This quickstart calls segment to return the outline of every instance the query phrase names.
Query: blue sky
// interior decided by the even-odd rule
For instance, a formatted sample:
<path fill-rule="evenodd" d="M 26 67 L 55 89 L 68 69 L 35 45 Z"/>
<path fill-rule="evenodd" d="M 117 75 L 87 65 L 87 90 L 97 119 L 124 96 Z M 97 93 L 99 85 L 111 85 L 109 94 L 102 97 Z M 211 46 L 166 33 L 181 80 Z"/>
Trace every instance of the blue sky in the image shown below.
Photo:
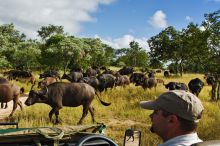
<path fill-rule="evenodd" d="M 108 44 L 115 48 L 128 47 L 129 42 L 133 40 L 137 41 L 144 49 L 149 50 L 146 41 L 150 37 L 155 35 L 168 26 L 173 26 L 177 29 L 181 29 L 186 27 L 191 22 L 199 24 L 204 20 L 204 14 L 216 11 L 220 8 L 220 0 L 46 0 L 48 1 L 40 0 L 37 1 L 33 0 L 0 0 L 1 3 L 0 8 L 0 24 L 10 23 L 14 23 L 17 29 L 24 33 L 31 38 L 36 38 L 37 31 L 41 26 L 45 26 L 49 24 L 60 25 L 64 26 L 65 31 L 72 35 L 80 37 L 99 37 L 103 42 Z"/>

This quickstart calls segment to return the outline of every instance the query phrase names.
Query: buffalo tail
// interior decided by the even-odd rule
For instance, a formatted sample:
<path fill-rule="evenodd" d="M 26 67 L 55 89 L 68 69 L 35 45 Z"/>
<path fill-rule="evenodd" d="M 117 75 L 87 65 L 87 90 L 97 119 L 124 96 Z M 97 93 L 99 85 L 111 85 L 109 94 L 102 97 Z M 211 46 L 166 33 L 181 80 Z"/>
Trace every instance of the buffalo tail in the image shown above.
<path fill-rule="evenodd" d="M 102 105 L 107 106 L 111 105 L 111 103 L 107 103 L 103 101 L 102 101 L 96 91 L 95 93 L 97 96 Z"/>

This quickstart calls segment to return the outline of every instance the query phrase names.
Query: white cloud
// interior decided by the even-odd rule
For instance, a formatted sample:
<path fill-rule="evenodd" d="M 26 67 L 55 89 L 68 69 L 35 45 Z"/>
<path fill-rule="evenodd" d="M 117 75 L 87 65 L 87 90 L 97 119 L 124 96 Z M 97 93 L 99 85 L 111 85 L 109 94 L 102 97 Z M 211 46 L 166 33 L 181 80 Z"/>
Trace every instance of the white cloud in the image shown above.
<path fill-rule="evenodd" d="M 189 16 L 187 16 L 186 15 L 185 20 L 190 21 L 194 20 Z"/>
<path fill-rule="evenodd" d="M 102 42 L 116 49 L 125 48 L 131 47 L 129 45 L 129 44 L 131 41 L 135 41 L 139 43 L 140 47 L 141 47 L 147 51 L 148 52 L 150 51 L 149 47 L 147 43 L 147 38 L 136 38 L 133 36 L 128 34 L 126 35 L 125 35 L 119 38 L 114 39 L 110 38 L 102 38 L 97 35 L 95 35 L 95 38 L 99 38 L 103 41 Z"/>
<path fill-rule="evenodd" d="M 151 17 L 149 22 L 153 27 L 158 28 L 166 28 L 168 26 L 166 18 L 166 14 L 161 10 L 157 10 L 159 11 L 156 11 L 152 17 Z"/>
<path fill-rule="evenodd" d="M 65 32 L 69 32 L 71 34 L 77 34 L 80 30 L 80 22 L 89 22 L 97 20 L 89 14 L 93 12 L 97 11 L 99 4 L 109 4 L 115 0 L 46 0 L 48 1 L 42 0 L 10 0 L 4 1 L 6 0 L 0 0 L 1 5 L 0 6 L 0 24 L 10 23 L 14 23 L 16 27 L 22 32 L 26 34 L 30 37 L 36 37 L 36 32 L 41 26 L 45 26 L 49 24 L 60 25 L 64 26 Z"/>

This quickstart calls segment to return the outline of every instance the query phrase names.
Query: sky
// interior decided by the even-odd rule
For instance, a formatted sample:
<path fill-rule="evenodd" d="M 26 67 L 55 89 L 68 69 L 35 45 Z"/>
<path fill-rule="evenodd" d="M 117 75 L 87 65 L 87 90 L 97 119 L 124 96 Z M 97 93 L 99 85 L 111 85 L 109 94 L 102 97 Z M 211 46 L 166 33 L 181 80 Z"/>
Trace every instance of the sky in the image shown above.
<path fill-rule="evenodd" d="M 134 41 L 138 42 L 141 47 L 148 51 L 149 51 L 147 40 L 151 37 L 156 35 L 168 26 L 172 26 L 179 30 L 185 28 L 191 22 L 200 25 L 204 19 L 204 14 L 214 12 L 220 9 L 220 0 L 0 0 L 0 25 L 12 23 L 14 24 L 16 29 L 22 33 L 26 34 L 28 38 L 37 39 L 37 31 L 43 26 L 47 26 L 50 24 L 56 25 L 64 27 L 64 31 L 71 35 L 78 37 L 100 38 L 103 42 L 117 49 L 127 47 L 129 47 L 129 42 Z"/>

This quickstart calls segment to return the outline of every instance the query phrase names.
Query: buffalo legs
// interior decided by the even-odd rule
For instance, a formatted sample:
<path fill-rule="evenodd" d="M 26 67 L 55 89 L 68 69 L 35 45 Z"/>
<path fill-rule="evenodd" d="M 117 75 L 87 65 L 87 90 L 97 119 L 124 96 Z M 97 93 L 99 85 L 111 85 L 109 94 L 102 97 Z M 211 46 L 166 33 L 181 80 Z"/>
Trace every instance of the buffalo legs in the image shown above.
<path fill-rule="evenodd" d="M 82 124 L 83 119 L 85 118 L 88 113 L 88 110 L 90 112 L 93 124 L 95 122 L 94 115 L 94 108 L 89 104 L 91 103 L 88 104 L 84 104 L 83 107 L 83 111 L 82 116 L 78 123 L 77 122 L 78 125 Z"/>
<path fill-rule="evenodd" d="M 88 104 L 84 104 L 83 107 L 83 111 L 82 116 L 77 124 L 80 125 L 78 124 L 82 124 L 83 119 L 87 116 L 88 112 L 89 111 L 91 115 L 92 120 L 93 124 L 95 122 L 94 113 L 94 109 L 90 104 L 90 103 Z M 55 116 L 56 118 L 54 123 L 56 124 L 60 123 L 59 118 L 59 110 L 62 108 L 58 107 L 53 107 L 51 111 L 49 113 L 49 118 L 51 122 L 53 122 L 52 119 L 53 114 L 55 114 Z"/>
<path fill-rule="evenodd" d="M 21 110 L 23 110 L 22 106 L 22 102 L 20 101 L 18 97 L 17 97 L 13 99 L 13 108 L 11 114 L 10 113 L 9 117 L 12 117 L 17 107 L 18 104 Z"/>
<path fill-rule="evenodd" d="M 59 118 L 59 110 L 62 108 L 54 107 L 53 107 L 51 111 L 49 112 L 49 116 L 51 123 L 52 121 L 52 117 L 55 112 L 55 114 L 56 118 L 54 123 L 56 124 L 60 123 Z"/>

